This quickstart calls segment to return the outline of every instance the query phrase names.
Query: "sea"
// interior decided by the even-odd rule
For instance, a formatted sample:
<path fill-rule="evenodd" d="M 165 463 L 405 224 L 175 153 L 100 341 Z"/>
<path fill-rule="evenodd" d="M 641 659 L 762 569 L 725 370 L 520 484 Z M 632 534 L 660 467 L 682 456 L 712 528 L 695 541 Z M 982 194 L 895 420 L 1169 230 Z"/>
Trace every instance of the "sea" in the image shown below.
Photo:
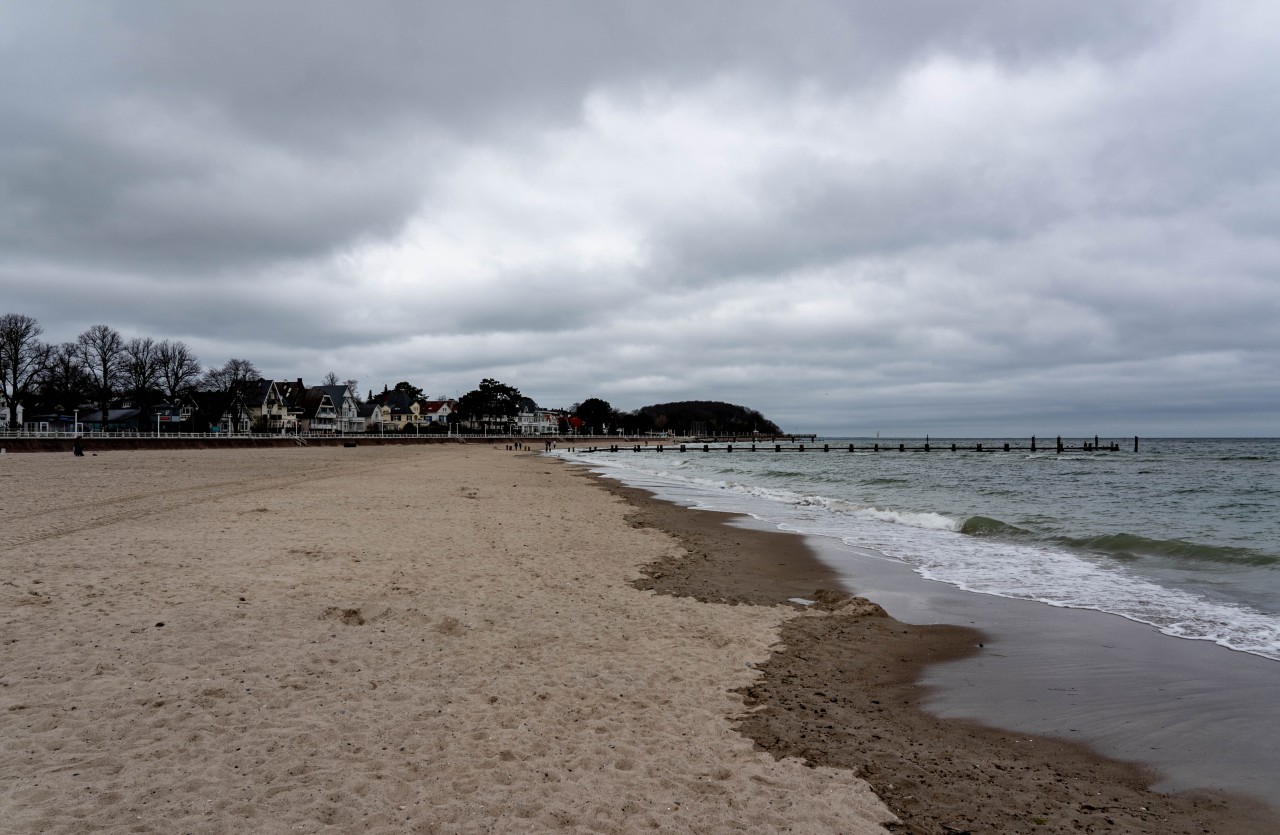
<path fill-rule="evenodd" d="M 1099 439 L 1067 439 L 1031 450 L 1027 438 L 936 438 L 922 438 L 820 438 L 800 444 L 716 444 L 664 441 L 665 452 L 579 448 L 554 453 L 677 504 L 746 515 L 756 526 L 805 534 L 861 594 L 871 575 L 887 578 L 880 595 L 903 603 L 893 615 L 915 621 L 955 619 L 1000 633 L 1018 662 L 1003 672 L 989 659 L 929 677 L 942 693 L 934 700 L 939 713 L 1081 738 L 1106 752 L 1152 764 L 1169 774 L 1165 789 L 1204 785 L 1280 797 L 1280 756 L 1267 751 L 1280 745 L 1280 632 L 1280 438 L 1140 438 Z M 1063 664 L 1072 668 L 1068 698 L 1025 691 L 1029 667 L 1048 682 Z M 1059 645 L 1066 634 L 1086 635 L 1078 658 L 1066 658 Z M 1172 743 L 1168 722 L 1195 728 Z M 1197 745 L 1226 750 L 1221 766 Z M 1010 704 L 1008 693 L 1021 688 L 1019 699 L 1036 709 Z M 995 684 L 972 686 L 976 671 Z M 1135 715 L 1154 716 L 1147 731 Z M 922 607 L 922 598 L 950 601 Z"/>

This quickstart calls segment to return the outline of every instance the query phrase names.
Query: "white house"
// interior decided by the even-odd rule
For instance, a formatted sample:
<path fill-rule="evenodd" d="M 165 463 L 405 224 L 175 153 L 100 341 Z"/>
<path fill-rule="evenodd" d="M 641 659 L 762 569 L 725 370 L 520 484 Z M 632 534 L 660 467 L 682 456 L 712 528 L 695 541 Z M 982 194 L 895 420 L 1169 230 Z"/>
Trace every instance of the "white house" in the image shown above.
<path fill-rule="evenodd" d="M 339 433 L 360 433 L 365 431 L 365 419 L 362 415 L 354 394 L 348 385 L 330 385 L 318 387 L 328 395 L 334 407 L 336 428 Z"/>
<path fill-rule="evenodd" d="M 8 403 L 3 393 L 0 393 L 0 430 L 17 429 L 23 426 L 24 409 L 21 403 L 16 405 L 16 423 L 12 428 L 8 424 Z"/>
<path fill-rule="evenodd" d="M 519 434 L 528 435 L 558 434 L 560 413 L 554 410 L 544 409 L 538 407 L 530 400 L 526 398 L 522 403 L 516 417 L 516 430 Z"/>
<path fill-rule="evenodd" d="M 420 418 L 422 422 L 429 424 L 447 424 L 449 415 L 456 409 L 456 401 L 440 398 L 433 400 L 420 401 Z"/>

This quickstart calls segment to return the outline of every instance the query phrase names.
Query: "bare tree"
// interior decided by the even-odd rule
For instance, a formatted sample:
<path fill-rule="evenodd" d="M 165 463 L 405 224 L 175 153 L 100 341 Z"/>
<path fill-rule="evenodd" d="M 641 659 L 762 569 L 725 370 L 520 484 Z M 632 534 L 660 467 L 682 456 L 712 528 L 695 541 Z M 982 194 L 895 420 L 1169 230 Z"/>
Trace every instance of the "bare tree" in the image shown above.
<path fill-rule="evenodd" d="M 58 413 L 64 413 L 77 408 L 88 399 L 92 384 L 84 367 L 79 343 L 67 342 L 53 348 L 41 380 L 40 400 L 46 409 Z"/>
<path fill-rule="evenodd" d="M 164 340 L 155 345 L 158 363 L 159 385 L 162 392 L 170 401 L 175 401 L 194 389 L 198 382 L 202 371 L 200 364 L 194 354 L 184 342 Z"/>
<path fill-rule="evenodd" d="M 155 404 L 159 399 L 159 361 L 156 343 L 151 337 L 131 339 L 126 345 L 124 359 L 122 363 L 122 390 L 136 408 L 140 409 L 140 428 L 150 426 L 152 412 Z"/>
<path fill-rule="evenodd" d="M 204 390 L 219 394 L 218 403 L 221 407 L 221 413 L 209 416 L 219 422 L 224 415 L 228 422 L 228 431 L 235 431 L 240 416 L 247 416 L 249 395 L 261 379 L 261 375 L 251 361 L 232 358 L 221 368 L 211 368 L 206 371 L 202 383 Z"/>
<path fill-rule="evenodd" d="M 147 388 L 156 389 L 159 383 L 159 361 L 157 345 L 152 338 L 133 338 L 125 345 L 125 354 L 122 366 L 122 376 L 125 387 L 130 390 Z"/>
<path fill-rule="evenodd" d="M 342 384 L 337 374 L 330 370 L 324 377 L 321 383 L 324 386 L 334 386 Z"/>
<path fill-rule="evenodd" d="M 77 338 L 82 362 L 91 380 L 95 403 L 101 411 L 103 429 L 107 426 L 110 406 L 120 387 L 126 350 L 123 339 L 118 332 L 106 325 L 93 325 Z"/>
<path fill-rule="evenodd" d="M 29 398 L 50 357 L 53 348 L 39 339 L 43 329 L 34 318 L 25 315 L 11 313 L 0 316 L 0 393 L 6 404 L 10 426 L 16 425 L 17 418 L 16 411 L 19 403 Z"/>

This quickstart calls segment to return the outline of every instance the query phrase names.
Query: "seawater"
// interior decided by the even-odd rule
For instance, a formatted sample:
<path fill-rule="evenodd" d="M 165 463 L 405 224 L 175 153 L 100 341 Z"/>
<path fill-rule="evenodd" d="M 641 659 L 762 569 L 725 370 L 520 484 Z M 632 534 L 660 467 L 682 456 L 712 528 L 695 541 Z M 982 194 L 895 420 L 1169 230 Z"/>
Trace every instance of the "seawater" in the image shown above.
<path fill-rule="evenodd" d="M 870 439 L 821 438 L 805 451 L 774 452 L 772 444 L 733 447 L 692 445 L 683 454 L 670 442 L 665 451 L 559 452 L 600 472 L 688 506 L 743 513 L 783 530 L 831 538 L 905 564 L 921 576 L 976 593 L 1107 612 L 1150 625 L 1171 636 L 1213 642 L 1232 649 L 1280 661 L 1280 439 L 1143 439 L 1135 453 L 1130 439 L 1117 451 L 1001 451 L 1004 442 L 1025 447 L 1028 439 L 931 439 L 931 452 L 898 452 L 898 443 L 920 447 L 920 439 L 880 439 L 881 451 L 846 451 L 849 443 L 866 448 Z"/>

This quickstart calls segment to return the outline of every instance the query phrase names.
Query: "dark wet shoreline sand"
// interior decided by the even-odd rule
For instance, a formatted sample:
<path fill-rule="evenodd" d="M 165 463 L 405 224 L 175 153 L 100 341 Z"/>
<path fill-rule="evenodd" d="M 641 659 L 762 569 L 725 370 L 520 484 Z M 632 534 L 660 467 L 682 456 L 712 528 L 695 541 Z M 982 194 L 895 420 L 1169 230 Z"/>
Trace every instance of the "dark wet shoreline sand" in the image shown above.
<path fill-rule="evenodd" d="M 1280 830 L 1275 812 L 1250 798 L 1215 792 L 1160 793 L 1150 790 L 1158 775 L 1141 767 L 1105 758 L 1087 747 L 1068 741 L 1001 730 L 962 720 L 938 718 L 921 708 L 928 691 L 918 684 L 925 666 L 982 652 L 983 635 L 966 627 L 906 624 L 888 617 L 878 606 L 845 601 L 838 573 L 823 564 L 801 536 L 732 525 L 733 514 L 694 510 L 656 499 L 648 492 L 599 477 L 599 484 L 633 504 L 632 524 L 665 530 L 681 541 L 690 555 L 649 565 L 637 587 L 719 603 L 775 605 L 796 597 L 813 599 L 819 587 L 832 592 L 821 603 L 783 624 L 780 644 L 766 663 L 757 666 L 761 680 L 739 691 L 747 703 L 736 727 L 774 756 L 800 756 L 813 765 L 847 768 L 864 778 L 902 821 L 890 830 L 913 833 L 1005 832 L 1210 833 L 1272 833 Z"/>

